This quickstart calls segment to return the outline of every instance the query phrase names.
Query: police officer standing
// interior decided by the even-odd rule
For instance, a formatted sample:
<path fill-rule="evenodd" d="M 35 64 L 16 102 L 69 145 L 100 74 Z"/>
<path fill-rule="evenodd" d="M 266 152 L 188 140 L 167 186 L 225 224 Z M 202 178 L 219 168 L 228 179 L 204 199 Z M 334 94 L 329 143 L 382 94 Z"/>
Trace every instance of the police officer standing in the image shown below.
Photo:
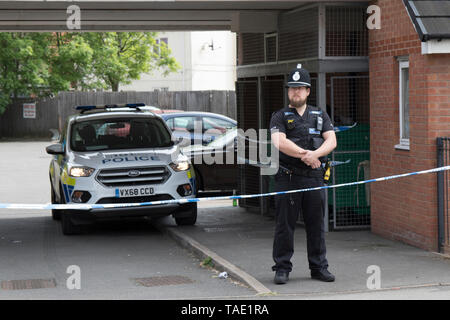
<path fill-rule="evenodd" d="M 319 108 L 307 105 L 307 98 L 310 94 L 311 80 L 307 70 L 298 65 L 296 69 L 290 73 L 287 84 L 288 89 L 289 105 L 273 114 L 270 123 L 272 141 L 279 150 L 279 170 L 275 177 L 275 185 L 276 191 L 280 191 L 318 187 L 323 185 L 324 169 L 322 165 L 326 161 L 326 157 L 337 145 L 336 138 L 330 118 L 326 113 Z M 311 278 L 332 283 L 335 278 L 328 270 L 324 233 L 324 193 L 320 190 L 312 191 L 279 195 L 275 197 L 276 207 L 276 224 L 273 248 L 273 257 L 275 264 L 271 269 L 276 272 L 274 280 L 275 284 L 284 284 L 288 281 L 292 266 L 291 260 L 294 250 L 294 231 L 299 212 L 303 213 L 307 239 L 307 251 Z"/>

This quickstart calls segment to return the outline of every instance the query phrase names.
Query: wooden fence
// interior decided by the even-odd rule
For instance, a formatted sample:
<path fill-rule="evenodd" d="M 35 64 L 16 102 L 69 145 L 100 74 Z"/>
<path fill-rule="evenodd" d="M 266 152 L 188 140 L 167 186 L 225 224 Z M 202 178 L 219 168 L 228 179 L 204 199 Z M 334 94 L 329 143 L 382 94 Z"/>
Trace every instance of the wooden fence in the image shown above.
<path fill-rule="evenodd" d="M 52 135 L 50 129 L 61 130 L 65 120 L 69 116 L 76 113 L 75 106 L 82 105 L 96 105 L 130 103 L 143 103 L 163 109 L 175 109 L 187 111 L 206 111 L 225 115 L 236 120 L 236 99 L 234 91 L 168 91 L 136 92 L 60 92 L 56 98 L 41 99 L 36 101 L 36 115 L 34 119 L 24 118 L 23 113 L 23 103 L 35 101 L 28 99 L 23 99 L 9 106 L 4 114 L 0 116 L 0 138 L 48 138 Z"/>

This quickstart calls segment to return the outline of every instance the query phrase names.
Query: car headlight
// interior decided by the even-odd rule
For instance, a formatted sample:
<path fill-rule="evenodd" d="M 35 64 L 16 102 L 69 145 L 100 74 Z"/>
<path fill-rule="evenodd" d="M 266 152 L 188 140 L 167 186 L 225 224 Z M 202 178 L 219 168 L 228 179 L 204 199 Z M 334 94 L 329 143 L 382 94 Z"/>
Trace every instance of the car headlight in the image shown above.
<path fill-rule="evenodd" d="M 94 168 L 86 167 L 72 167 L 69 172 L 69 175 L 73 177 L 89 177 L 95 170 Z"/>
<path fill-rule="evenodd" d="M 173 170 L 178 172 L 180 171 L 184 171 L 189 170 L 190 166 L 189 162 L 187 161 L 182 161 L 175 163 L 171 163 L 170 166 Z"/>

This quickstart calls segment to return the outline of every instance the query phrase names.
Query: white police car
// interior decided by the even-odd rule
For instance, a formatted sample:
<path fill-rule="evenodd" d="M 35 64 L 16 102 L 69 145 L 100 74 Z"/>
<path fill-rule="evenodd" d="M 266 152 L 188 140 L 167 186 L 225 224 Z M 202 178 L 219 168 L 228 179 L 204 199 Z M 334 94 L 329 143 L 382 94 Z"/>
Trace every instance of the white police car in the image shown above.
<path fill-rule="evenodd" d="M 187 199 L 195 197 L 196 187 L 194 170 L 188 158 L 179 153 L 180 144 L 172 140 L 171 132 L 162 118 L 152 112 L 143 104 L 128 104 L 124 105 L 86 106 L 76 107 L 80 114 L 69 117 L 58 143 L 46 148 L 47 153 L 53 155 L 50 165 L 51 200 L 53 204 L 94 204 L 137 203 L 161 200 L 180 199 Z M 172 214 L 178 225 L 194 225 L 197 217 L 197 202 L 181 203 L 122 208 L 95 208 L 88 210 L 52 210 L 53 219 L 57 220 L 61 219 L 63 234 L 76 234 L 82 232 L 86 226 L 98 220 L 137 217 L 158 217 Z"/>

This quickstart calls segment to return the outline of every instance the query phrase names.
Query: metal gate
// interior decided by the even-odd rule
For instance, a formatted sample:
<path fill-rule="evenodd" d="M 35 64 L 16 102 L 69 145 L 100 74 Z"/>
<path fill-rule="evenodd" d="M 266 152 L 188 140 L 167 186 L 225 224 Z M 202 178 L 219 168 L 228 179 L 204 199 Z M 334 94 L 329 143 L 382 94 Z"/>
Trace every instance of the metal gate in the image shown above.
<path fill-rule="evenodd" d="M 259 100 L 258 79 L 249 79 L 245 80 L 241 79 L 236 82 L 236 92 L 237 114 L 238 125 L 240 129 L 246 130 L 251 128 L 255 129 L 259 129 L 258 120 L 259 116 L 258 107 Z M 255 194 L 260 193 L 260 179 L 259 168 L 247 165 L 239 165 L 240 188 L 239 191 L 240 194 Z M 260 198 L 249 198 L 247 199 L 240 199 L 238 204 L 242 207 L 260 207 Z M 249 151 L 246 145 L 246 153 Z"/>
<path fill-rule="evenodd" d="M 284 88 L 285 80 L 283 75 L 279 76 L 275 76 L 263 78 L 261 82 L 262 86 L 262 101 L 263 105 L 262 108 L 263 111 L 262 116 L 262 128 L 269 129 L 272 113 L 284 107 L 285 107 L 285 90 Z M 266 215 L 275 210 L 275 197 L 273 196 L 263 198 L 263 214 Z M 263 188 L 262 192 L 274 192 L 274 176 L 263 176 Z M 268 130 L 268 139 L 270 139 L 270 130 Z"/>
<path fill-rule="evenodd" d="M 338 145 L 331 156 L 333 161 L 346 161 L 350 159 L 350 163 L 334 168 L 332 176 L 332 184 L 338 184 L 370 179 L 370 150 L 369 101 L 369 76 L 337 76 L 331 78 L 331 117 L 335 126 L 345 126 L 351 129 L 336 133 Z M 328 189 L 328 208 L 333 220 L 330 224 L 333 229 L 339 229 L 369 227 L 370 223 L 370 184 Z"/>
<path fill-rule="evenodd" d="M 450 238 L 449 205 L 450 198 L 449 200 L 450 175 L 449 171 L 442 171 L 437 173 L 438 199 L 438 251 L 442 253 L 450 254 Z M 450 137 L 441 137 L 437 139 L 437 161 L 438 167 L 450 165 Z"/>

